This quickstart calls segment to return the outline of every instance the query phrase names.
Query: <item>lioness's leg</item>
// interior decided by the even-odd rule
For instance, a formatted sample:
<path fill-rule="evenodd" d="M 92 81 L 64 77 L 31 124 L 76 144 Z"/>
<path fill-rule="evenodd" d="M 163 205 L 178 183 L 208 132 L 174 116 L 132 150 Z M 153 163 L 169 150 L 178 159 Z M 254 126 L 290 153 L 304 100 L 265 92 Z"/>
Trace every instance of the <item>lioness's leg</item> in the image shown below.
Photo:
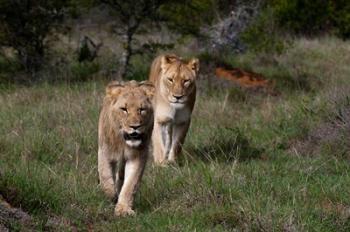
<path fill-rule="evenodd" d="M 99 148 L 98 153 L 98 169 L 100 185 L 102 189 L 107 196 L 112 199 L 114 199 L 116 194 L 115 188 L 113 175 L 113 171 L 115 163 L 111 163 L 108 159 L 107 151 L 103 149 Z"/>
<path fill-rule="evenodd" d="M 184 142 L 190 123 L 191 122 L 187 122 L 187 123 L 176 125 L 174 125 L 172 136 L 173 137 L 172 140 L 171 148 L 169 152 L 168 161 L 173 162 L 174 162 L 180 152 L 181 152 L 182 146 Z"/>
<path fill-rule="evenodd" d="M 146 158 L 139 157 L 132 160 L 126 160 L 125 171 L 125 177 L 118 200 L 117 204 L 115 208 L 115 215 L 118 216 L 133 215 L 136 213 L 132 209 L 133 202 L 135 193 L 136 193 L 140 181 L 142 176 L 146 161 Z"/>
<path fill-rule="evenodd" d="M 171 147 L 171 142 L 172 136 L 171 138 L 172 129 L 170 124 L 163 124 L 156 122 L 155 121 L 152 137 L 153 148 L 153 152 L 154 162 L 158 164 L 162 164 L 165 161 Z"/>

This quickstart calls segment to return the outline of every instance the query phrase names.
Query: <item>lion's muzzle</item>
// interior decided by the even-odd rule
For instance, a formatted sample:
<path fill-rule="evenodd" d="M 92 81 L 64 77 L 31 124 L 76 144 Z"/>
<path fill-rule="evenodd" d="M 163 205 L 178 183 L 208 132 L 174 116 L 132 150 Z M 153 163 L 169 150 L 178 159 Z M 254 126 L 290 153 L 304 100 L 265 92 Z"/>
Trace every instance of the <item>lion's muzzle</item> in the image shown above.
<path fill-rule="evenodd" d="M 136 130 L 134 130 L 134 131 L 130 133 L 126 132 L 123 133 L 123 137 L 126 142 L 127 145 L 135 148 L 141 146 L 143 144 L 145 137 L 144 139 L 144 134 L 141 133 Z"/>

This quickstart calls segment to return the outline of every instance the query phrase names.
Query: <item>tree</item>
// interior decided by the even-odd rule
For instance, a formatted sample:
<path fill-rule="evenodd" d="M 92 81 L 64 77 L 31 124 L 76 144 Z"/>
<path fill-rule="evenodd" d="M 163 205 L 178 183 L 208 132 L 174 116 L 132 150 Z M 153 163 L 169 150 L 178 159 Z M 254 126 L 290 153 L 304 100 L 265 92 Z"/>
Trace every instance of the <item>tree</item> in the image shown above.
<path fill-rule="evenodd" d="M 141 26 L 147 23 L 153 22 L 158 19 L 158 9 L 163 5 L 171 0 L 131 0 L 127 1 L 123 0 L 98 0 L 102 3 L 108 5 L 112 9 L 117 21 L 121 24 L 115 28 L 116 33 L 122 36 L 123 46 L 124 50 L 122 54 L 119 71 L 119 75 L 123 78 L 125 78 L 128 72 L 130 60 L 131 56 L 135 54 L 136 51 L 133 46 L 134 38 L 135 34 L 137 33 Z"/>
<path fill-rule="evenodd" d="M 0 0 L 0 46 L 12 47 L 17 52 L 18 60 L 27 72 L 32 74 L 36 72 L 42 64 L 46 46 L 45 41 L 49 32 L 55 27 L 57 27 L 59 22 L 63 19 L 64 11 L 65 8 L 68 4 L 68 0 Z"/>
<path fill-rule="evenodd" d="M 160 14 L 165 23 L 171 30 L 181 34 L 189 35 L 201 36 L 200 30 L 203 25 L 207 24 L 211 24 L 215 16 L 216 0 L 178 0 L 176 1 L 171 1 L 167 4 L 164 4 L 160 9 Z"/>

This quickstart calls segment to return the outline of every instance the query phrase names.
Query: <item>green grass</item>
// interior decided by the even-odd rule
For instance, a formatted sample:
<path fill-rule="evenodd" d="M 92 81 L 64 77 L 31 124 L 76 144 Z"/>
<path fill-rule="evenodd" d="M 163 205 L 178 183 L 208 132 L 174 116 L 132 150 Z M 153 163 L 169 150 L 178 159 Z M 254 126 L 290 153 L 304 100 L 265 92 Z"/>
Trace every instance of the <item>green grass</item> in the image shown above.
<path fill-rule="evenodd" d="M 243 55 L 229 61 L 262 73 L 276 81 L 276 87 L 281 94 L 276 97 L 262 94 L 242 93 L 236 98 L 234 90 L 224 90 L 217 93 L 208 90 L 199 93 L 190 131 L 187 138 L 181 165 L 161 168 L 148 164 L 135 203 L 136 217 L 118 218 L 113 217 L 113 205 L 99 189 L 97 171 L 97 121 L 105 83 L 95 82 L 50 85 L 45 84 L 29 87 L 14 86 L 8 89 L 1 89 L 0 100 L 0 194 L 12 204 L 28 212 L 34 219 L 33 227 L 37 230 L 120 231 L 350 231 L 350 192 L 349 151 L 345 142 L 341 150 L 324 148 L 319 154 L 303 154 L 293 146 L 296 141 L 303 141 L 313 129 L 325 122 L 335 120 L 338 110 L 348 107 L 350 68 L 350 43 L 329 38 L 322 40 L 298 40 L 285 53 L 270 57 Z M 296 88 L 293 78 L 305 78 L 303 84 Z M 12 230 L 26 230 L 14 222 Z M 47 223 L 54 218 L 58 223 Z M 336 152 L 346 152 L 340 155 Z"/>

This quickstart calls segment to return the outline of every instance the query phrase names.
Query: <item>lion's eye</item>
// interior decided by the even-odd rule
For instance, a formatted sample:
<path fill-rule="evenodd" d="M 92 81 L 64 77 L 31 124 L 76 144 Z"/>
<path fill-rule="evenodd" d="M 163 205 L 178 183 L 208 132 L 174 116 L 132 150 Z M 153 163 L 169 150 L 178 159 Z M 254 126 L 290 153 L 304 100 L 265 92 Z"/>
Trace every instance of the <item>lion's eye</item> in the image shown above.
<path fill-rule="evenodd" d="M 140 114 L 145 114 L 146 113 L 146 109 L 144 108 L 140 108 L 139 110 Z"/>
<path fill-rule="evenodd" d="M 128 112 L 127 108 L 125 107 L 120 107 L 120 111 L 121 110 L 126 113 Z"/>
<path fill-rule="evenodd" d="M 172 83 L 173 83 L 173 78 L 168 78 L 168 81 Z"/>
<path fill-rule="evenodd" d="M 184 85 L 188 86 L 190 84 L 190 80 L 186 79 L 188 80 L 184 80 Z"/>

